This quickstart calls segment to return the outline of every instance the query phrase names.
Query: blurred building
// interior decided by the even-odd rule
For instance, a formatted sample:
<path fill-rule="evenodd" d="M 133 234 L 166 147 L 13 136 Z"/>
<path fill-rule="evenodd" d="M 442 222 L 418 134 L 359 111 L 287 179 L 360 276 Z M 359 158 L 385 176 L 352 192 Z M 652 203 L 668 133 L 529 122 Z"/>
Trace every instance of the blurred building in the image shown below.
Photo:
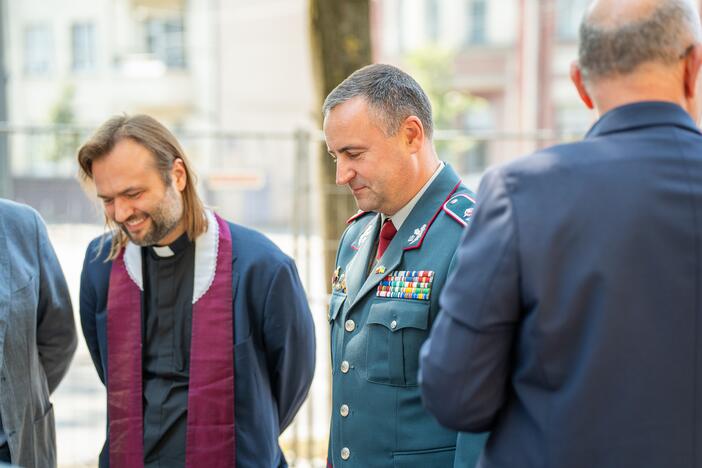
<path fill-rule="evenodd" d="M 374 0 L 375 61 L 394 63 L 411 69 L 413 55 L 426 48 L 452 56 L 452 88 L 481 99 L 487 105 L 471 106 L 454 123 L 453 128 L 485 136 L 486 140 L 476 142 L 463 156 L 463 172 L 472 173 L 480 172 L 488 164 L 513 158 L 530 151 L 538 145 L 552 142 L 554 133 L 557 139 L 585 132 L 594 116 L 582 106 L 568 76 L 570 63 L 577 55 L 577 27 L 589 0 Z"/>
<path fill-rule="evenodd" d="M 176 126 L 207 122 L 214 105 L 211 88 L 212 54 L 202 52 L 212 50 L 211 35 L 196 33 L 208 29 L 206 14 L 199 2 L 186 2 L 179 0 L 85 0 L 45 2 L 38 0 L 7 0 L 7 57 L 10 122 L 17 126 L 58 124 L 91 126 L 104 120 L 107 116 L 122 112 L 145 112 Z M 29 160 L 17 157 L 14 162 L 20 173 Z"/>
<path fill-rule="evenodd" d="M 289 216 L 287 201 L 295 157 L 295 130 L 314 127 L 314 98 L 306 30 L 306 1 L 300 0 L 66 0 L 47 2 L 39 0 L 3 0 L 7 76 L 8 112 L 11 133 L 9 138 L 15 197 L 38 207 L 49 219 L 86 220 L 86 205 L 75 181 L 75 148 L 107 117 L 122 113 L 146 113 L 158 118 L 177 133 L 201 173 L 202 186 L 208 200 L 226 214 L 249 224 L 283 225 Z M 63 198 L 51 194 L 63 190 Z"/>

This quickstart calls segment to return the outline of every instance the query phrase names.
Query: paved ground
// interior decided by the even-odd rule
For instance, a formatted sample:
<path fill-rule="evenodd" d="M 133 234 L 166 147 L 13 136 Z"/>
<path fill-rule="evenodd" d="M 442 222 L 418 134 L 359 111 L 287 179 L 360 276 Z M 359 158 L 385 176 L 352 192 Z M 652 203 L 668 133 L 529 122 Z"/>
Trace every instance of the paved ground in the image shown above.
<path fill-rule="evenodd" d="M 105 391 L 96 374 L 82 337 L 79 341 L 79 347 L 68 375 L 52 398 L 56 413 L 59 468 L 97 466 L 97 457 L 105 437 Z M 280 439 L 288 459 L 297 468 L 316 468 L 325 466 L 324 458 L 329 416 L 329 394 L 328 329 L 324 291 L 326 283 L 321 271 L 321 255 L 315 255 L 315 265 L 307 265 L 298 260 L 301 278 L 308 279 L 306 290 L 310 297 L 317 330 L 317 366 L 314 384 L 307 402 L 300 411 L 295 422 Z M 85 249 L 90 239 L 102 232 L 101 227 L 86 225 L 50 225 L 49 234 L 66 276 L 76 312 L 76 323 L 79 328 L 78 307 L 78 293 L 80 273 Z M 289 235 L 272 234 L 271 238 L 288 254 L 293 254 L 293 238 Z M 320 239 L 314 239 L 309 247 L 312 252 L 320 252 Z"/>

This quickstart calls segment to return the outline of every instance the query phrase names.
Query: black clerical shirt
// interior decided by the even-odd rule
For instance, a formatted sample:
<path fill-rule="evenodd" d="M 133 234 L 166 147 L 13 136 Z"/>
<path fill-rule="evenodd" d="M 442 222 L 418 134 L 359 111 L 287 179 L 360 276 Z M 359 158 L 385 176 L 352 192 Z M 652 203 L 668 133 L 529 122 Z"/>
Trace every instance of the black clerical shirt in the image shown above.
<path fill-rule="evenodd" d="M 144 461 L 146 467 L 184 467 L 185 461 L 187 407 L 193 299 L 195 245 L 184 234 L 167 247 L 142 247 L 144 288 L 142 313 L 143 351 L 144 444 Z"/>

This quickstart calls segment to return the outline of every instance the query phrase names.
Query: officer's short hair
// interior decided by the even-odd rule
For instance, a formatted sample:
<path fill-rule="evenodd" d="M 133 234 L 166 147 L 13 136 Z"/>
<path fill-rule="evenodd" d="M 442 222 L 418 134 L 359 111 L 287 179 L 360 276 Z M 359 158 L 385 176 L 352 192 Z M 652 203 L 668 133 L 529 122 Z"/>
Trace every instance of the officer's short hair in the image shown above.
<path fill-rule="evenodd" d="M 695 7 L 685 0 L 662 0 L 648 15 L 637 20 L 631 21 L 608 18 L 603 21 L 601 18 L 592 18 L 588 11 L 585 15 L 580 26 L 579 66 L 585 79 L 593 80 L 619 75 L 626 75 L 634 71 L 639 65 L 649 62 L 656 62 L 664 64 L 673 64 L 687 53 L 692 43 L 701 40 L 700 21 Z"/>
<path fill-rule="evenodd" d="M 387 135 L 394 135 L 399 129 L 402 122 L 408 117 L 414 115 L 421 121 L 427 138 L 431 139 L 433 132 L 432 109 L 429 99 L 418 83 L 409 75 L 396 67 L 385 64 L 374 64 L 362 68 L 354 72 L 335 88 L 326 98 L 322 108 L 324 117 L 335 107 L 353 98 L 360 96 L 366 99 L 371 110 L 375 115 Z"/>

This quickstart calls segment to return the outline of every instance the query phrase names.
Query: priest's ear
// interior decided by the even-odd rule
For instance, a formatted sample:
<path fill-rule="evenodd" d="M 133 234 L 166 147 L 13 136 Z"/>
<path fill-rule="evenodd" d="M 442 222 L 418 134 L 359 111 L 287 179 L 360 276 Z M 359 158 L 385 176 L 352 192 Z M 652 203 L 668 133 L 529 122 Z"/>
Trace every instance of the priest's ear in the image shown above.
<path fill-rule="evenodd" d="M 179 191 L 181 192 L 185 189 L 187 182 L 187 172 L 183 160 L 180 158 L 176 158 L 174 161 L 173 166 L 171 170 L 171 178 L 173 186 Z"/>

